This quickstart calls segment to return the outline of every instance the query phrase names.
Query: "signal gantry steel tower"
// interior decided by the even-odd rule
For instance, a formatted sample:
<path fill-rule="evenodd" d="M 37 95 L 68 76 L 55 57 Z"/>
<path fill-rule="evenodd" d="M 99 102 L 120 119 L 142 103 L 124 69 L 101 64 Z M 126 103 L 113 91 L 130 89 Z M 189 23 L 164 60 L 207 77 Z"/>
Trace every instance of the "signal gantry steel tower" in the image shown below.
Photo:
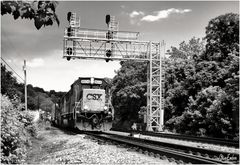
<path fill-rule="evenodd" d="M 130 60 L 139 61 L 144 61 L 148 62 L 147 91 L 147 131 L 162 131 L 164 121 L 163 100 L 163 86 L 162 60 L 164 57 L 165 45 L 164 41 L 157 43 L 149 41 L 139 41 L 139 32 L 119 31 L 118 28 L 118 23 L 113 16 L 106 15 L 106 23 L 108 27 L 108 30 L 89 29 L 84 28 L 80 28 L 80 19 L 76 18 L 76 13 L 69 12 L 67 18 L 69 22 L 69 26 L 65 29 L 63 45 L 63 58 L 66 58 L 68 60 L 73 59 L 106 60 L 106 62 L 115 60 L 122 61 Z"/>

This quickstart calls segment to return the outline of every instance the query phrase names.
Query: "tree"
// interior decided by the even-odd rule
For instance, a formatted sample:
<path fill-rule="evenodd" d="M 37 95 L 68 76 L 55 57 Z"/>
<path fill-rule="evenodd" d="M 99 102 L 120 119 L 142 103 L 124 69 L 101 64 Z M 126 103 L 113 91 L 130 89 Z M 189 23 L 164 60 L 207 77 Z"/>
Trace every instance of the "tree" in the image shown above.
<path fill-rule="evenodd" d="M 23 84 L 18 84 L 17 80 L 16 79 L 13 75 L 13 73 L 7 70 L 5 66 L 1 62 L 1 93 L 8 96 L 11 100 L 12 99 L 15 97 L 16 94 L 18 97 L 22 97 L 23 95 L 23 93 L 17 89 L 19 88 L 23 88 Z"/>
<path fill-rule="evenodd" d="M 176 127 L 180 132 L 193 135 L 207 136 L 216 137 L 223 137 L 232 138 L 235 133 L 234 131 L 236 127 L 235 123 L 234 123 L 231 111 L 227 110 L 232 108 L 232 104 L 227 95 L 220 87 L 214 86 L 216 87 L 210 86 L 197 94 L 196 99 L 190 98 L 189 102 L 189 106 L 187 107 L 185 112 L 180 117 L 182 121 L 174 124 L 180 124 L 181 125 Z"/>
<path fill-rule="evenodd" d="M 227 13 L 228 14 L 221 15 L 211 20 L 206 28 L 206 37 L 207 42 L 206 47 L 206 52 L 202 59 L 208 60 L 212 60 L 216 61 L 221 69 L 221 75 L 222 79 L 221 79 L 223 86 L 223 90 L 227 93 L 232 105 L 232 108 L 228 110 L 233 114 L 233 116 L 235 123 L 239 123 L 239 65 L 239 14 Z M 240 128 L 236 128 L 235 132 L 236 131 Z"/>
<path fill-rule="evenodd" d="M 21 17 L 23 19 L 30 19 L 30 20 L 34 19 L 34 21 L 35 27 L 39 30 L 42 26 L 46 27 L 45 26 L 53 25 L 53 22 L 56 22 L 58 25 L 58 27 L 60 23 L 58 18 L 55 12 L 56 7 L 58 3 L 59 2 L 53 1 L 31 1 L 33 2 L 27 1 L 2 1 L 1 4 L 1 15 L 10 14 L 12 14 L 15 20 Z"/>
<path fill-rule="evenodd" d="M 45 99 L 41 102 L 40 107 L 41 109 L 47 112 L 51 112 L 52 111 L 52 107 L 54 104 L 51 100 L 50 98 L 43 98 Z"/>
<path fill-rule="evenodd" d="M 113 81 L 113 88 L 112 86 L 113 91 L 112 98 L 115 111 L 116 124 L 119 128 L 120 127 L 127 129 L 131 129 L 130 128 L 133 123 L 138 121 L 138 112 L 139 112 L 141 108 L 146 106 L 146 93 L 147 68 L 147 64 L 142 62 L 139 62 L 128 61 L 124 62 L 121 62 L 121 68 L 117 73 L 117 75 L 113 78 L 112 83 Z"/>
<path fill-rule="evenodd" d="M 239 112 L 239 48 L 237 47 L 239 40 L 239 33 L 234 33 L 239 30 L 238 21 L 235 14 L 226 14 L 211 20 L 207 28 L 206 45 L 206 50 L 201 53 L 197 60 L 187 60 L 185 59 L 176 61 L 170 61 L 166 68 L 166 79 L 165 83 L 169 86 L 166 90 L 165 107 L 166 121 L 165 126 L 171 130 L 175 129 L 178 133 L 206 136 L 223 137 L 232 138 L 238 134 Z M 188 96 L 188 100 L 186 102 L 186 97 L 183 96 Z M 176 100 L 181 100 L 180 104 Z M 180 105 L 184 102 L 184 107 Z"/>
<path fill-rule="evenodd" d="M 181 133 L 202 136 L 233 138 L 238 134 L 239 112 L 239 50 L 233 45 L 237 45 L 239 40 L 233 37 L 233 40 L 223 43 L 219 40 L 214 41 L 216 45 L 212 45 L 209 35 L 206 42 L 209 45 L 204 48 L 204 42 L 194 37 L 188 42 L 184 42 L 180 43 L 179 48 L 172 48 L 170 59 L 164 59 L 163 65 L 165 74 L 164 85 L 164 111 L 165 128 Z M 122 67 L 117 73 L 113 80 L 113 101 L 119 126 L 127 128 L 134 122 L 138 120 L 137 112 L 142 109 L 146 109 L 146 79 L 147 67 L 146 63 L 141 63 L 128 61 L 126 62 L 121 62 Z M 236 19 L 234 20 L 226 15 L 220 17 L 226 19 L 221 21 L 231 20 L 236 21 L 228 25 L 238 28 Z M 227 50 L 228 54 L 221 59 L 217 58 L 218 50 Z M 212 30 L 212 34 L 219 33 Z M 215 30 L 221 29 L 221 27 L 216 27 Z M 212 35 L 214 40 L 216 36 Z M 230 27 L 222 27 L 227 29 Z M 229 33 L 233 33 L 230 29 Z M 240 36 L 237 32 L 236 36 Z M 211 50 L 208 46 L 212 46 Z M 216 25 L 220 26 L 221 24 Z"/>
<path fill-rule="evenodd" d="M 213 60 L 217 61 L 222 62 L 230 56 L 228 55 L 234 54 L 234 55 L 239 57 L 239 14 L 229 13 L 227 14 L 221 15 L 211 20 L 206 28 L 206 43 L 207 41 L 206 48 L 206 53 L 204 57 L 207 60 Z"/>
<path fill-rule="evenodd" d="M 205 44 L 204 41 L 199 38 L 193 37 L 188 42 L 183 41 L 179 44 L 179 48 L 173 47 L 171 47 L 171 53 L 169 50 L 170 58 L 177 59 L 175 58 L 188 59 L 192 59 L 198 57 L 203 53 L 205 49 L 204 48 Z"/>

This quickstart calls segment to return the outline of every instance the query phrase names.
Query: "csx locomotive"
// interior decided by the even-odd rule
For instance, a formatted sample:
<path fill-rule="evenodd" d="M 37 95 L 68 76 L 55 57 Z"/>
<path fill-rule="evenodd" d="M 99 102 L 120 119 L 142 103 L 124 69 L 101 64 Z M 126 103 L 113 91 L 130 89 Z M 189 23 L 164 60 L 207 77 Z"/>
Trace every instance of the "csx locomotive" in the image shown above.
<path fill-rule="evenodd" d="M 94 131 L 107 131 L 112 127 L 112 123 L 114 115 L 114 110 L 111 104 L 110 86 L 104 79 L 89 77 L 82 78 L 81 77 L 72 84 L 69 92 L 65 94 L 61 100 L 58 106 L 55 107 L 52 112 L 52 123 L 58 126 L 63 127 L 78 128 L 79 130 Z"/>

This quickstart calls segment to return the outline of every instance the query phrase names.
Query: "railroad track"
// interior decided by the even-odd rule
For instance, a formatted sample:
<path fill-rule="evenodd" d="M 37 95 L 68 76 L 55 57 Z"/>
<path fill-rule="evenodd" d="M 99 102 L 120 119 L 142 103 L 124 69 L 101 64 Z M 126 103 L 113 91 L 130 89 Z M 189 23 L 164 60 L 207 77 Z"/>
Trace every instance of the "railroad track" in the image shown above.
<path fill-rule="evenodd" d="M 213 144 L 223 146 L 225 146 L 239 148 L 239 141 L 231 140 L 222 139 L 218 138 L 200 137 L 187 135 L 173 134 L 163 133 L 159 133 L 144 131 L 141 131 L 137 132 L 143 135 L 147 135 L 150 136 L 166 138 L 176 139 L 189 141 L 198 142 L 209 144 Z M 123 132 L 130 133 L 133 131 L 129 131 L 117 129 L 113 129 L 113 131 L 118 131 Z"/>
<path fill-rule="evenodd" d="M 99 133 L 93 132 L 84 132 L 85 134 L 96 137 L 101 139 L 108 140 L 120 143 L 126 144 L 133 147 L 138 151 L 147 154 L 151 155 L 155 155 L 156 157 L 165 158 L 169 159 L 169 161 L 174 161 L 178 163 L 183 163 L 204 164 L 238 164 L 239 162 L 239 154 L 233 153 L 224 152 L 208 150 L 206 149 L 186 146 L 179 144 L 178 145 L 170 143 L 141 139 L 129 136 L 118 135 L 110 133 L 103 132 Z"/>

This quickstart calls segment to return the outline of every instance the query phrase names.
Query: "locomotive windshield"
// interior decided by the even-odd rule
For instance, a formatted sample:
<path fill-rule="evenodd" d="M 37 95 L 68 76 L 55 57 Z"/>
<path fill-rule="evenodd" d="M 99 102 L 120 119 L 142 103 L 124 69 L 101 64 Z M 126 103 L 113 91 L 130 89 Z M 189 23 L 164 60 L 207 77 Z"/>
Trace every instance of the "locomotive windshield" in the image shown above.
<path fill-rule="evenodd" d="M 83 87 L 81 88 L 86 89 L 100 89 L 102 88 L 98 85 L 94 85 L 96 84 L 92 85 L 88 84 L 90 85 L 86 84 L 85 84 L 81 86 Z"/>

